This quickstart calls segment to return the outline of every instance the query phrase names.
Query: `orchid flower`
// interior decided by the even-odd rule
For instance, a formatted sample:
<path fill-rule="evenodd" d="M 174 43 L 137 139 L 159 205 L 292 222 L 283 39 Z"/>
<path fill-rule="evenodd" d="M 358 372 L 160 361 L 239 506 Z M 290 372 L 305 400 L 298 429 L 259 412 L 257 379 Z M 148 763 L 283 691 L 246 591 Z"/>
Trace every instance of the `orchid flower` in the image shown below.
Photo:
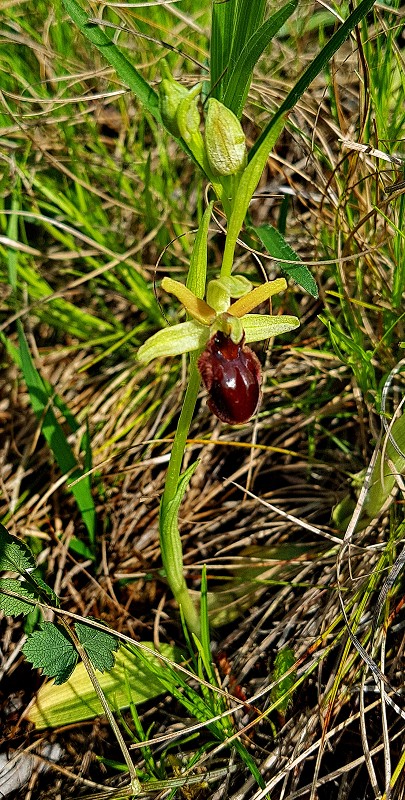
<path fill-rule="evenodd" d="M 221 277 L 208 283 L 206 301 L 195 296 L 189 289 L 179 282 L 167 277 L 162 280 L 162 288 L 181 302 L 192 319 L 159 331 L 150 337 L 140 348 L 137 355 L 139 361 L 146 363 L 155 358 L 178 355 L 190 352 L 203 351 L 198 362 L 198 367 L 209 394 L 208 406 L 223 421 L 233 424 L 247 421 L 255 411 L 260 399 L 261 369 L 257 357 L 246 344 L 253 342 L 262 341 L 279 334 L 291 331 L 299 325 L 298 317 L 282 315 L 254 314 L 248 313 L 272 296 L 286 289 L 287 283 L 283 277 L 252 289 L 252 285 L 244 276 Z"/>

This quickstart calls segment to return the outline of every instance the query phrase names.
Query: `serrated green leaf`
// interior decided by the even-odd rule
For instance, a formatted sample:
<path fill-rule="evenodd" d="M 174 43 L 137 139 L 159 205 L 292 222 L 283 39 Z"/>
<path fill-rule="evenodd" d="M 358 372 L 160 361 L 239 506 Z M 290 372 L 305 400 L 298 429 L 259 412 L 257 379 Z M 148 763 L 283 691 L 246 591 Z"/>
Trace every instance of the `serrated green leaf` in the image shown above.
<path fill-rule="evenodd" d="M 48 596 L 49 600 L 49 604 L 56 607 L 60 607 L 60 602 L 58 597 L 49 585 L 43 580 L 41 574 L 37 568 L 36 570 L 30 573 L 29 577 L 26 576 L 26 579 L 30 585 L 29 586 L 29 590 L 35 594 L 36 586 L 38 589 L 38 596 L 41 595 L 44 602 Z"/>
<path fill-rule="evenodd" d="M 23 574 L 27 570 L 35 568 L 36 564 L 34 557 L 29 547 L 19 538 L 9 533 L 5 527 L 0 522 L 0 570 L 14 571 Z"/>
<path fill-rule="evenodd" d="M 114 657 L 113 653 L 118 649 L 119 643 L 116 638 L 111 634 L 78 622 L 75 626 L 76 633 L 88 656 L 94 668 L 102 672 L 107 671 L 112 669 L 114 665 Z"/>
<path fill-rule="evenodd" d="M 264 224 L 260 226 L 251 228 L 257 235 L 270 254 L 276 258 L 288 261 L 293 261 L 300 262 L 299 257 L 285 240 L 281 233 L 270 224 Z M 316 283 L 310 271 L 306 265 L 299 263 L 295 266 L 289 263 L 279 263 L 279 267 L 288 275 L 294 279 L 303 289 L 316 298 L 318 297 L 318 291 Z"/>
<path fill-rule="evenodd" d="M 103 708 L 86 671 L 84 664 L 80 663 L 76 667 L 70 679 L 61 686 L 48 682 L 40 688 L 35 703 L 30 709 L 28 718 L 37 728 L 56 727 L 103 715 Z M 153 698 L 166 690 L 154 672 L 165 670 L 154 657 L 145 652 L 144 659 L 140 661 L 139 656 L 122 647 L 117 652 L 114 669 L 96 676 L 108 701 L 113 709 L 124 709 L 132 703 L 137 704 Z M 174 661 L 182 660 L 173 646 L 161 644 L 161 653 Z M 148 669 L 148 661 L 152 664 L 154 658 L 155 670 Z M 153 643 L 144 642 L 149 648 L 153 649 Z"/>
<path fill-rule="evenodd" d="M 55 679 L 55 684 L 61 684 L 68 680 L 77 664 L 78 656 L 73 644 L 63 630 L 58 626 L 50 622 L 46 622 L 41 625 L 40 630 L 36 631 L 29 637 L 22 650 L 28 661 L 32 663 L 33 667 L 41 669 L 46 676 L 51 677 Z"/>
<path fill-rule="evenodd" d="M 32 603 L 25 602 L 23 599 L 18 599 L 4 594 L 4 591 L 9 591 L 18 594 L 21 598 L 28 597 L 32 599 L 37 599 L 33 593 L 31 592 L 17 579 L 6 578 L 4 579 L 0 579 L 0 608 L 7 616 L 17 616 L 21 614 L 26 615 L 30 613 L 33 609 Z"/>

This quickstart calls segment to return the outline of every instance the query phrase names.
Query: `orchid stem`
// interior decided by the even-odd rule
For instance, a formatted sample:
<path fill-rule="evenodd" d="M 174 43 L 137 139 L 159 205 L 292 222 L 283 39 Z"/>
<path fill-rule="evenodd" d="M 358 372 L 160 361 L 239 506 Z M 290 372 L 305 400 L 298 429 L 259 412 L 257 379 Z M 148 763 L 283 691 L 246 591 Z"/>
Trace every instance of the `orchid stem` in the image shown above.
<path fill-rule="evenodd" d="M 188 629 L 199 637 L 200 633 L 199 612 L 190 595 L 183 573 L 183 556 L 181 539 L 177 521 L 177 513 L 173 521 L 167 513 L 177 494 L 186 442 L 194 412 L 201 380 L 197 365 L 197 355 L 193 353 L 190 358 L 189 380 L 174 440 L 167 472 L 165 487 L 161 503 L 160 520 L 160 542 L 163 565 L 169 585 L 176 600 L 181 607 Z"/>

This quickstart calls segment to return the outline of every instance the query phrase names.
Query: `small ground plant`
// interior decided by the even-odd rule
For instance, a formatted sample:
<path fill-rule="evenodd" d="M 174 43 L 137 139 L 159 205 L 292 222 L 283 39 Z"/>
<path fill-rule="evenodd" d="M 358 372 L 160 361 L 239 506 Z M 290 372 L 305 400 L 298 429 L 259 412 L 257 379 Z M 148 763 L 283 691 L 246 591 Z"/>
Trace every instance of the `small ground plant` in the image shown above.
<path fill-rule="evenodd" d="M 314 3 L 229 0 L 201 9 L 192 2 L 139 6 L 58 1 L 51 10 L 38 3 L 38 31 L 21 3 L 10 1 L 4 15 L 9 50 L 0 59 L 4 81 L 0 118 L 4 139 L 0 245 L 5 302 L 0 335 L 4 346 L 6 442 L 0 536 L 0 607 L 8 618 L 3 680 L 34 667 L 50 678 L 16 724 L 18 732 L 31 722 L 40 730 L 106 717 L 118 744 L 114 754 L 96 738 L 93 777 L 82 780 L 86 797 L 134 797 L 166 791 L 172 797 L 319 797 L 354 798 L 367 785 L 365 798 L 402 798 L 404 705 L 400 691 L 401 614 L 400 579 L 403 568 L 403 486 L 405 431 L 403 408 L 404 254 L 404 124 L 403 15 L 396 1 L 385 7 L 368 0 L 331 7 Z M 122 784 L 109 785 L 106 771 L 124 772 Z"/>

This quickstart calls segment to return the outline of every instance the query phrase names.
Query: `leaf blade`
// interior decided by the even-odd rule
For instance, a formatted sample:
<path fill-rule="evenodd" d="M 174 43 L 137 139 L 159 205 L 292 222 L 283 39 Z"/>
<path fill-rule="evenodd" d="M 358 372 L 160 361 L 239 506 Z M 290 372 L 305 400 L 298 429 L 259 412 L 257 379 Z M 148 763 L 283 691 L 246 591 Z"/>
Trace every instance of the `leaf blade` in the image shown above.
<path fill-rule="evenodd" d="M 7 529 L 0 523 L 0 569 L 6 571 L 13 571 L 24 575 L 25 571 L 34 569 L 36 565 L 35 559 L 29 547 L 19 538 L 9 533 Z"/>
<path fill-rule="evenodd" d="M 253 159 L 255 155 L 278 122 L 282 118 L 293 108 L 305 91 L 315 78 L 322 70 L 349 36 L 351 32 L 371 9 L 376 0 L 363 0 L 354 10 L 326 44 L 304 72 L 293 88 L 289 93 L 260 136 L 251 150 L 248 157 L 249 160 Z"/>
<path fill-rule="evenodd" d="M 76 461 L 75 457 L 61 426 L 57 420 L 50 403 L 52 399 L 42 378 L 35 366 L 31 356 L 22 326 L 18 325 L 20 364 L 29 393 L 32 406 L 35 414 L 42 424 L 42 431 L 48 443 L 63 475 L 70 474 L 71 481 L 82 477 L 82 473 Z M 90 477 L 86 476 L 70 488 L 75 498 L 88 532 L 91 544 L 95 542 L 96 528 L 96 511 L 90 488 Z"/>
<path fill-rule="evenodd" d="M 9 578 L 0 579 L 0 609 L 6 616 L 19 616 L 20 614 L 27 615 L 35 608 L 31 603 L 25 602 L 23 598 L 27 597 L 33 600 L 37 599 L 33 593 L 28 590 L 19 580 Z M 19 595 L 21 599 L 9 596 L 3 592 L 12 592 Z"/>
<path fill-rule="evenodd" d="M 103 715 L 104 711 L 83 663 L 79 663 L 70 678 L 62 686 L 48 682 L 40 688 L 35 702 L 28 712 L 28 719 L 39 729 L 64 725 Z M 122 646 L 117 653 L 113 669 L 98 676 L 99 683 L 111 706 L 120 709 L 128 707 L 131 701 L 136 704 L 149 700 L 165 691 L 165 687 L 138 656 Z M 172 645 L 161 644 L 161 653 L 174 661 L 179 657 Z M 125 675 L 127 674 L 131 692 L 128 697 Z M 153 650 L 153 643 L 143 643 Z"/>
<path fill-rule="evenodd" d="M 113 653 L 118 649 L 119 645 L 117 638 L 107 631 L 105 632 L 87 625 L 80 623 L 76 623 L 75 628 L 78 638 L 85 650 L 94 668 L 101 672 L 110 671 L 114 665 L 114 657 Z"/>
<path fill-rule="evenodd" d="M 233 111 L 239 119 L 241 115 L 251 83 L 253 69 L 262 54 L 278 31 L 295 10 L 298 4 L 298 0 L 290 0 L 284 6 L 272 15 L 256 30 L 243 47 L 232 69 L 223 99 L 224 104 Z"/>
<path fill-rule="evenodd" d="M 251 228 L 257 235 L 269 253 L 271 255 L 278 259 L 286 258 L 286 261 L 297 261 L 297 266 L 287 263 L 279 263 L 278 265 L 285 273 L 296 281 L 303 289 L 316 298 L 318 297 L 318 290 L 317 285 L 310 271 L 306 265 L 301 263 L 299 257 L 286 241 L 280 232 L 271 225 L 267 223 L 257 227 L 252 226 Z"/>
<path fill-rule="evenodd" d="M 70 677 L 77 663 L 78 655 L 71 641 L 60 627 L 50 622 L 41 623 L 40 629 L 33 632 L 29 637 L 21 650 L 27 659 L 34 667 L 42 670 L 43 674 L 54 679 L 56 685 L 63 683 Z"/>
<path fill-rule="evenodd" d="M 75 0 L 63 0 L 63 4 L 68 14 L 79 28 L 81 32 L 102 54 L 114 68 L 119 76 L 137 96 L 144 106 L 154 117 L 157 121 L 161 122 L 159 107 L 158 95 L 133 66 L 109 37 L 95 23 L 89 23 L 88 15 Z"/>

